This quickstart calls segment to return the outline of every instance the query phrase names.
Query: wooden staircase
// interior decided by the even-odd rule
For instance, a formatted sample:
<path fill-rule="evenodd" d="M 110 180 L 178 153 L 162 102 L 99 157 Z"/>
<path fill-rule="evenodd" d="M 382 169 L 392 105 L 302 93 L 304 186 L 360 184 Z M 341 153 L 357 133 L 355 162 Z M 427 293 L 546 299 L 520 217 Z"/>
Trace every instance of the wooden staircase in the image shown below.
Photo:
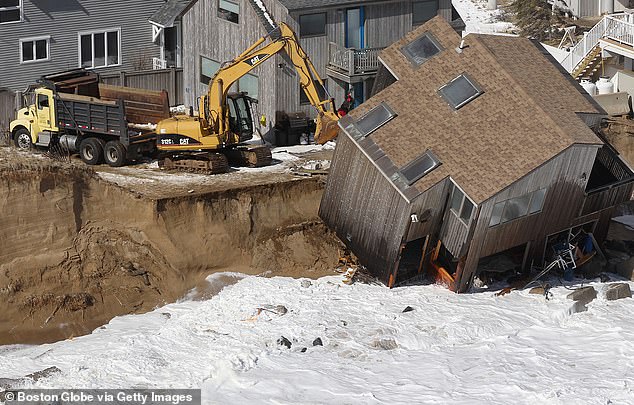
<path fill-rule="evenodd" d="M 602 57 L 602 50 L 598 43 L 592 49 L 582 60 L 575 68 L 571 74 L 574 79 L 578 81 L 583 78 L 587 78 L 593 81 L 597 79 L 600 74 L 600 65 L 603 60 Z"/>

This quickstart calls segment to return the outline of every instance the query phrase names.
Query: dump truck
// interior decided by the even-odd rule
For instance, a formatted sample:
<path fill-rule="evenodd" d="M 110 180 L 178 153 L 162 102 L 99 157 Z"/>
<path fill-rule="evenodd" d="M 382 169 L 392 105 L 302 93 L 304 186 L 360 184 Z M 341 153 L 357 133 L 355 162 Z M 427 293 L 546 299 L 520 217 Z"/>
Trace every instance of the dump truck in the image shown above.
<path fill-rule="evenodd" d="M 11 122 L 10 127 L 11 138 L 18 149 L 27 150 L 37 146 L 53 149 L 57 147 L 70 153 L 78 152 L 81 159 L 90 166 L 104 162 L 113 167 L 124 166 L 126 163 L 154 153 L 156 149 L 156 136 L 151 127 L 163 119 L 169 118 L 169 101 L 166 91 L 160 92 L 101 84 L 96 73 L 78 69 L 43 77 L 23 94 L 29 101 L 26 107 L 19 110 L 16 119 Z"/>

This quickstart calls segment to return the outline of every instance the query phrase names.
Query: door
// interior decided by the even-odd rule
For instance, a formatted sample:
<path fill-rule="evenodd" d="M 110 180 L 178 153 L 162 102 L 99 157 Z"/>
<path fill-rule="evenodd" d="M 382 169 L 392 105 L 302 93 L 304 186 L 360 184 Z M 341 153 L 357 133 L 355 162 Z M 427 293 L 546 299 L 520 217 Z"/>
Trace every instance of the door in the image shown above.
<path fill-rule="evenodd" d="M 180 29 L 180 24 L 175 23 L 173 27 L 169 27 L 164 29 L 163 40 L 163 46 L 164 58 L 167 67 L 180 67 L 181 63 L 181 48 L 180 44 L 181 40 Z"/>
<path fill-rule="evenodd" d="M 364 84 L 364 82 L 357 82 L 359 83 L 354 83 L 352 86 L 352 92 L 354 100 L 353 107 L 351 108 L 355 108 L 365 101 Z"/>
<path fill-rule="evenodd" d="M 345 46 L 348 48 L 360 49 L 364 48 L 364 7 L 360 7 L 346 10 L 345 27 Z"/>
<path fill-rule="evenodd" d="M 47 90 L 43 90 L 45 91 L 38 92 L 36 98 L 37 116 L 37 120 L 39 128 L 39 131 L 51 130 L 51 114 L 52 96 L 52 92 Z"/>

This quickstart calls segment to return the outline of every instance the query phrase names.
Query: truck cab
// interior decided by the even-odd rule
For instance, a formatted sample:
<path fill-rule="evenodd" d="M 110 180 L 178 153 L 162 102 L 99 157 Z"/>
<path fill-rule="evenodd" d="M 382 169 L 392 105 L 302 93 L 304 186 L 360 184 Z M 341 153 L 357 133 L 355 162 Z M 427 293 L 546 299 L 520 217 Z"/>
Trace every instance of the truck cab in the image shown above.
<path fill-rule="evenodd" d="M 56 106 L 53 91 L 47 88 L 41 87 L 28 91 L 24 98 L 32 100 L 30 104 L 26 107 L 18 110 L 16 119 L 10 123 L 10 128 L 11 136 L 15 144 L 19 149 L 28 150 L 31 146 L 36 144 L 44 146 L 48 146 L 50 141 L 51 133 L 59 131 L 56 122 Z"/>

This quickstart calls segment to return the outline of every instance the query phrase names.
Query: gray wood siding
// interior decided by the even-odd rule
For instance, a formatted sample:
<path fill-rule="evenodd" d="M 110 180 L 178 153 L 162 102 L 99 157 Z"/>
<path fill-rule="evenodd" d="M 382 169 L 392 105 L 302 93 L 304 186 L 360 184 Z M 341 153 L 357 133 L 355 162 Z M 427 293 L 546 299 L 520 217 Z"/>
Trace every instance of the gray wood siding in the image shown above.
<path fill-rule="evenodd" d="M 365 25 L 365 44 L 367 48 L 382 47 L 386 47 L 399 39 L 412 29 L 412 7 L 411 2 L 400 2 L 387 4 L 371 5 L 365 7 L 366 18 Z"/>
<path fill-rule="evenodd" d="M 467 240 L 469 228 L 452 210 L 448 208 L 446 216 L 441 233 L 440 239 L 445 247 L 454 257 L 459 258 L 462 249 Z"/>
<path fill-rule="evenodd" d="M 152 29 L 148 19 L 156 10 L 164 4 L 164 0 L 126 0 L 114 1 L 92 0 L 68 0 L 40 1 L 24 0 L 23 21 L 18 23 L 0 24 L 0 87 L 7 87 L 13 90 L 22 90 L 44 74 L 75 68 L 79 67 L 78 46 L 78 33 L 84 31 L 103 30 L 121 27 L 121 66 L 95 69 L 97 73 L 109 73 L 122 70 L 131 71 L 143 61 L 151 68 L 153 57 L 159 57 L 159 47 L 152 43 Z M 50 60 L 20 64 L 20 39 L 50 35 Z"/>
<path fill-rule="evenodd" d="M 321 202 L 319 214 L 326 224 L 334 230 L 339 237 L 343 241 L 359 256 L 361 263 L 367 267 L 371 273 L 379 277 L 386 282 L 398 258 L 401 243 L 409 218 L 409 208 L 406 202 L 401 196 L 347 136 L 342 133 L 338 139 L 338 143 L 332 163 L 328 183 Z"/>
<path fill-rule="evenodd" d="M 444 211 L 448 195 L 450 182 L 448 178 L 435 185 L 412 201 L 410 215 L 415 214 L 420 218 L 427 215 L 424 213 L 429 210 L 429 219 L 423 222 L 411 223 L 407 238 L 407 242 L 422 238 L 427 235 L 432 235 L 437 234 L 443 219 Z"/>
<path fill-rule="evenodd" d="M 233 23 L 218 17 L 217 12 L 218 0 L 199 0 L 183 17 L 183 49 L 184 99 L 186 105 L 192 105 L 197 109 L 196 98 L 208 92 L 208 86 L 200 81 L 200 55 L 222 63 L 233 59 L 249 47 L 266 33 L 254 11 L 247 1 L 241 0 L 240 5 L 239 23 Z M 267 117 L 267 127 L 264 132 L 273 127 L 276 108 L 275 86 L 283 84 L 278 82 L 278 78 L 285 75 L 278 66 L 284 61 L 280 56 L 272 58 L 254 69 L 251 73 L 258 76 L 259 82 L 258 90 L 259 112 Z M 277 2 L 270 2 L 266 4 L 270 12 L 277 21 L 284 21 L 288 11 Z"/>
<path fill-rule="evenodd" d="M 568 228 L 574 223 L 585 196 L 584 190 L 587 180 L 582 180 L 582 174 L 586 172 L 586 179 L 592 169 L 598 146 L 574 145 L 562 153 L 490 199 L 482 203 L 473 236 L 471 240 L 464 272 L 459 290 L 463 289 L 471 278 L 480 257 L 485 257 L 531 241 L 542 240 L 545 236 Z M 508 199 L 521 196 L 541 188 L 548 188 L 541 213 L 526 216 L 494 227 L 488 227 L 494 204 Z"/>

